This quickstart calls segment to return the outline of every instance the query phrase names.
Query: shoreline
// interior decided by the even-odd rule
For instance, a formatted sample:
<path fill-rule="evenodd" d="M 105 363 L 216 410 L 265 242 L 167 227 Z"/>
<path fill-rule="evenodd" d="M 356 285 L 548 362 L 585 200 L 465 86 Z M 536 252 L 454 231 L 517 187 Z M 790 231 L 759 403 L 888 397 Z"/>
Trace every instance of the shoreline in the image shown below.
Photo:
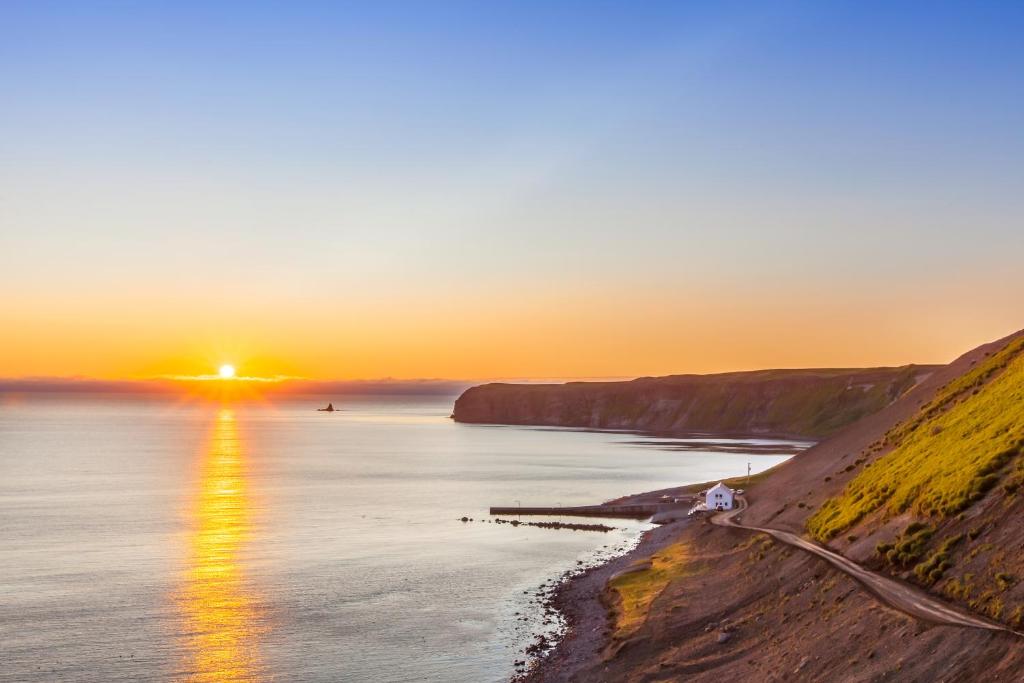
<path fill-rule="evenodd" d="M 720 439 L 733 440 L 769 440 L 805 443 L 810 447 L 828 438 L 828 436 L 819 436 L 789 432 L 756 431 L 744 430 L 704 431 L 688 430 L 665 430 L 619 427 L 603 427 L 581 426 L 551 423 L 525 422 L 484 422 L 461 420 L 450 414 L 447 418 L 456 424 L 468 426 L 491 427 L 522 428 L 538 430 L 565 431 L 604 434 L 615 434 L 641 437 L 678 440 L 693 440 L 706 439 L 712 441 Z"/>
<path fill-rule="evenodd" d="M 558 586 L 539 608 L 544 611 L 555 610 L 565 622 L 565 629 L 551 650 L 542 652 L 545 641 L 536 642 L 527 648 L 527 654 L 535 657 L 526 671 L 514 673 L 509 680 L 513 683 L 560 683 L 568 680 L 584 666 L 598 660 L 611 635 L 610 614 L 601 597 L 609 579 L 616 574 L 671 543 L 693 520 L 687 518 L 664 524 L 643 532 L 636 546 L 624 554 L 577 573 L 568 572 L 557 578 Z"/>
<path fill-rule="evenodd" d="M 566 626 L 551 648 L 552 640 L 541 633 L 526 649 L 525 658 L 515 664 L 527 664 L 526 670 L 516 667 L 509 679 L 510 683 L 565 683 L 584 667 L 600 660 L 604 648 L 611 643 L 611 615 L 602 598 L 608 581 L 616 574 L 649 557 L 674 541 L 696 518 L 685 515 L 674 518 L 670 516 L 653 528 L 642 532 L 636 546 L 619 556 L 580 571 L 569 570 L 551 579 L 557 586 L 536 606 L 543 614 L 558 613 Z M 715 482 L 702 482 L 625 495 L 593 507 L 657 503 L 665 496 L 690 496 Z M 751 476 L 754 480 L 775 468 Z"/>
<path fill-rule="evenodd" d="M 612 643 L 612 616 L 603 597 L 608 581 L 616 574 L 650 557 L 676 540 L 696 519 L 689 516 L 690 503 L 676 503 L 674 499 L 693 499 L 699 491 L 715 484 L 716 480 L 692 483 L 628 494 L 593 505 L 583 506 L 591 517 L 612 519 L 623 517 L 620 508 L 633 506 L 657 509 L 649 521 L 656 526 L 640 533 L 635 545 L 621 554 L 588 566 L 572 568 L 553 576 L 540 587 L 545 594 L 533 607 L 546 619 L 559 619 L 562 623 L 560 630 L 535 633 L 531 641 L 514 661 L 508 680 L 512 683 L 563 683 L 585 668 L 601 661 L 605 647 Z M 755 474 L 723 479 L 729 485 L 742 488 L 753 484 L 800 453 L 818 444 L 813 440 L 801 436 L 802 443 L 784 461 Z M 540 426 L 544 429 L 605 433 L 612 432 L 639 435 L 637 431 L 552 427 Z M 727 435 L 689 434 L 690 438 L 715 440 L 735 438 Z M 518 510 L 491 507 L 491 514 L 515 514 Z M 755 436 L 747 434 L 747 438 L 772 438 L 761 435 Z M 718 450 L 706 446 L 700 450 Z M 523 427 L 519 425 L 501 425 L 508 427 Z"/>

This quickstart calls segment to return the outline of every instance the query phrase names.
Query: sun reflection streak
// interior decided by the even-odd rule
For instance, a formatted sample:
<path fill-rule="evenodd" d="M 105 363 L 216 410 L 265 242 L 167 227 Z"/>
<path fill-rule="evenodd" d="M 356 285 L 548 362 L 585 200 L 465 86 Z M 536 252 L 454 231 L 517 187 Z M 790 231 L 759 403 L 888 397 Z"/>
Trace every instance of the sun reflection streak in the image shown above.
<path fill-rule="evenodd" d="M 260 602 L 245 577 L 241 553 L 252 534 L 251 496 L 247 487 L 247 468 L 234 413 L 229 407 L 218 412 L 208 445 L 202 455 L 197 491 L 189 510 L 190 529 L 187 546 L 187 559 L 178 604 L 184 623 L 186 659 L 185 666 L 190 681 L 253 681 L 261 678 L 260 643 L 264 628 Z"/>

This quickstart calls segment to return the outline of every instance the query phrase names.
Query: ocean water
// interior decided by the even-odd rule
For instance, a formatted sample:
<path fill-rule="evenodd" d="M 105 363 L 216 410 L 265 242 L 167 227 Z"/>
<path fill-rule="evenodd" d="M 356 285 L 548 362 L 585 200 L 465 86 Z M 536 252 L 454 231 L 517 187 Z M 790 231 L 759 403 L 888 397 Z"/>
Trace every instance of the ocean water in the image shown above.
<path fill-rule="evenodd" d="M 344 410 L 329 415 L 311 410 L 321 399 L 227 405 L 132 397 L 70 396 L 0 397 L 0 681 L 85 681 L 244 680 L 485 682 L 506 680 L 544 617 L 528 602 L 540 584 L 573 567 L 629 546 L 647 524 L 616 519 L 609 534 L 482 523 L 489 505 L 577 505 L 672 485 L 743 474 L 748 460 L 756 473 L 808 445 L 795 442 L 657 439 L 626 434 L 455 424 L 449 418 L 453 397 L 353 397 L 336 401 Z M 751 445 L 777 445 L 780 452 L 747 454 Z M 724 442 L 729 452 L 714 451 L 712 442 Z"/>

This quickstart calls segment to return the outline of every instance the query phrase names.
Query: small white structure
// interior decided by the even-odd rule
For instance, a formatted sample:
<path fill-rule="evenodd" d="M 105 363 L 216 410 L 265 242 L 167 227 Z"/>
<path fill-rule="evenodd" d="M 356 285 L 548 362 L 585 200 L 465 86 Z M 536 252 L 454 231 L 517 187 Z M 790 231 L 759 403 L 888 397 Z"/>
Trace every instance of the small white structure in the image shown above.
<path fill-rule="evenodd" d="M 705 503 L 707 510 L 732 510 L 734 502 L 734 491 L 720 482 L 712 487 L 706 492 Z"/>

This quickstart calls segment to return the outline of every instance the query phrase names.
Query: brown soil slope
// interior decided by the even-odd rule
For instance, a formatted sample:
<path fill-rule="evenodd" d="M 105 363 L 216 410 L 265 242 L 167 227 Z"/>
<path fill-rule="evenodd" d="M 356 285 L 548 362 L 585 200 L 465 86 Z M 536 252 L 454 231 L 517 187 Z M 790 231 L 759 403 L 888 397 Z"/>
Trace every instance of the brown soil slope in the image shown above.
<path fill-rule="evenodd" d="M 936 370 L 936 366 L 906 366 L 901 368 L 776 370 L 705 375 L 683 375 L 655 378 L 642 378 L 627 382 L 575 382 L 558 385 L 489 384 L 470 388 L 456 401 L 453 416 L 456 421 L 474 423 L 542 425 L 599 429 L 622 429 L 674 434 L 701 432 L 795 436 L 821 438 L 885 407 Z"/>
<path fill-rule="evenodd" d="M 808 680 L 863 681 L 1016 681 L 1024 678 L 1024 638 L 1006 633 L 934 624 L 914 619 L 883 604 L 857 583 L 815 557 L 747 530 L 723 528 L 701 520 L 681 524 L 673 539 L 690 545 L 689 564 L 653 601 L 640 629 L 616 641 L 613 622 L 601 633 L 571 633 L 554 657 L 533 673 L 532 680 L 543 681 Z M 743 523 L 801 533 L 858 501 L 864 479 L 894 467 L 890 459 L 916 454 L 924 460 L 911 462 L 917 477 L 933 462 L 957 461 L 958 449 L 913 451 L 922 439 L 946 438 L 954 428 L 966 446 L 977 431 L 1002 455 L 980 469 L 989 487 L 976 492 L 976 478 L 965 478 L 967 505 L 940 512 L 917 503 L 884 501 L 832 535 L 828 545 L 865 565 L 907 581 L 979 614 L 1016 626 L 1024 603 L 1024 500 L 1017 494 L 1024 477 L 1024 439 L 1018 442 L 1013 418 L 997 428 L 997 440 L 964 421 L 980 412 L 986 398 L 1019 395 L 1005 389 L 1018 362 L 1024 367 L 1024 332 L 974 350 L 936 372 L 892 404 L 789 460 L 750 487 Z M 581 663 L 562 654 L 588 638 L 602 642 L 603 654 Z M 1005 403 L 1005 411 L 1015 416 L 1024 406 Z M 932 491 L 914 491 L 922 499 Z"/>
<path fill-rule="evenodd" d="M 679 538 L 698 550 L 685 577 L 672 583 L 655 598 L 644 625 L 628 639 L 608 644 L 601 655 L 576 668 L 560 667 L 556 659 L 542 667 L 533 680 L 586 682 L 607 681 L 647 682 L 744 680 L 753 681 L 1018 681 L 1024 664 L 1024 641 L 1010 634 L 927 624 L 881 605 L 848 577 L 804 553 L 776 543 L 767 537 L 699 522 L 688 526 Z"/>

